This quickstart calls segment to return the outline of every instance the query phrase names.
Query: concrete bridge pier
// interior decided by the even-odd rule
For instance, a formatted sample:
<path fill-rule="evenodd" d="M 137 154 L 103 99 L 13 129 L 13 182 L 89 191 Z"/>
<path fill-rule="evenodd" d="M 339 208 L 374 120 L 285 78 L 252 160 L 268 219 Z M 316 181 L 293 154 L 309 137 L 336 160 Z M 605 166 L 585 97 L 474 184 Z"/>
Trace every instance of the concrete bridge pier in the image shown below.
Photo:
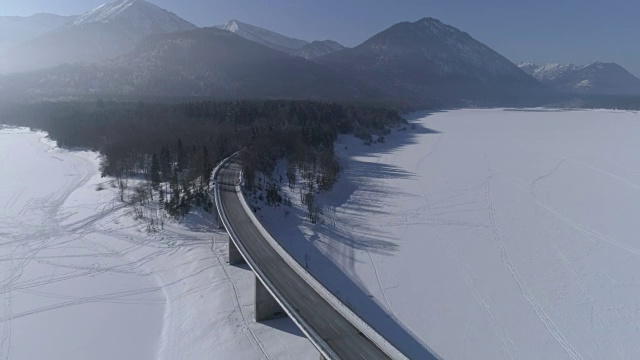
<path fill-rule="evenodd" d="M 255 276 L 255 318 L 256 322 L 260 322 L 270 320 L 286 317 L 287 314 L 276 300 L 266 288 L 262 282 Z"/>
<path fill-rule="evenodd" d="M 239 265 L 245 263 L 245 261 L 237 247 L 233 241 L 232 242 L 231 236 L 228 236 L 228 261 L 229 265 Z"/>
<path fill-rule="evenodd" d="M 218 229 L 224 229 L 224 226 L 220 215 L 217 208 L 218 207 L 214 207 L 215 215 L 218 226 Z"/>

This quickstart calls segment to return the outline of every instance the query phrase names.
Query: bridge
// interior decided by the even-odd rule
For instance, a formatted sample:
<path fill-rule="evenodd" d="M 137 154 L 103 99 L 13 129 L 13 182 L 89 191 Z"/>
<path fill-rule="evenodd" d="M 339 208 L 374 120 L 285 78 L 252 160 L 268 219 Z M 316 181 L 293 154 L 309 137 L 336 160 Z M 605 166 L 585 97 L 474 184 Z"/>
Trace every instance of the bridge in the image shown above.
<path fill-rule="evenodd" d="M 215 185 L 214 190 L 215 202 L 220 222 L 229 233 L 229 264 L 233 265 L 246 262 L 255 274 L 255 319 L 260 322 L 285 316 L 289 316 L 319 351 L 321 359 L 342 360 L 360 359 L 365 360 L 392 359 L 403 360 L 407 358 L 339 300 L 300 265 L 268 232 L 259 222 L 245 200 L 240 187 L 241 175 L 241 166 L 233 156 L 220 164 L 214 172 Z"/>

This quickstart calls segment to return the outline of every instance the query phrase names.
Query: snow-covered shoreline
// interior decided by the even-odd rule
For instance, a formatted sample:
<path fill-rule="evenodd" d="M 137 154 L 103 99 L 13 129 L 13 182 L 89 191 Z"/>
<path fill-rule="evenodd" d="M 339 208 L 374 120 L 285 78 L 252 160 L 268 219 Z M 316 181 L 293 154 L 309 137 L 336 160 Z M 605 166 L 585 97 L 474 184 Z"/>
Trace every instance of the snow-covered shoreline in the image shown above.
<path fill-rule="evenodd" d="M 294 209 L 264 207 L 258 214 L 271 233 L 343 300 L 385 331 L 385 316 L 397 320 L 408 334 L 427 344 L 444 359 L 472 358 L 571 359 L 629 358 L 640 356 L 637 295 L 640 287 L 635 275 L 640 269 L 638 264 L 640 224 L 634 220 L 640 212 L 640 117 L 637 112 L 620 111 L 485 109 L 447 111 L 418 115 L 410 121 L 416 128 L 387 135 L 385 143 L 366 146 L 353 137 L 341 137 L 336 145 L 344 171 L 331 192 L 317 196 L 316 201 L 324 207 L 323 224 L 309 225 L 296 191 L 290 191 L 285 180 L 280 188 L 294 201 Z M 366 299 L 371 298 L 379 308 L 372 306 Z"/>
<path fill-rule="evenodd" d="M 253 274 L 245 268 L 226 266 L 226 235 L 216 230 L 212 215 L 197 211 L 182 222 L 168 221 L 159 233 L 148 233 L 144 223 L 133 220 L 129 209 L 117 200 L 117 190 L 110 185 L 111 180 L 101 178 L 98 169 L 98 153 L 61 150 L 43 133 L 35 133 L 26 129 L 0 128 L 0 247 L 2 295 L 0 299 L 0 338 L 2 359 L 201 359 L 205 358 L 288 359 L 317 358 L 316 351 L 287 318 L 261 325 L 253 321 Z"/>

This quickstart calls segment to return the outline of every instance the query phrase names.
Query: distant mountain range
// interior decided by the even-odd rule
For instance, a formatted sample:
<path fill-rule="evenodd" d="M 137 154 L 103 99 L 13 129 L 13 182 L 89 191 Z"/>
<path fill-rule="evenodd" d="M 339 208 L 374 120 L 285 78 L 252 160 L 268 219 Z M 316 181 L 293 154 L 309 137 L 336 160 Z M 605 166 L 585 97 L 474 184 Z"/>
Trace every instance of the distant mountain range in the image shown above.
<path fill-rule="evenodd" d="M 0 97 L 50 98 L 93 96 L 188 96 L 218 98 L 278 98 L 385 101 L 413 108 L 453 105 L 487 105 L 532 103 L 548 89 L 500 55 L 465 33 L 432 18 L 398 24 L 380 33 L 353 49 L 345 48 L 333 41 L 307 42 L 233 20 L 220 29 L 214 28 L 199 29 L 169 12 L 142 0 L 122 0 L 98 7 L 47 33 L 11 51 L 0 62 L 1 69 L 30 70 L 58 64 L 62 65 L 39 70 L 0 77 Z"/>
<path fill-rule="evenodd" d="M 311 59 L 343 49 L 345 47 L 334 41 L 330 40 L 309 42 L 307 41 L 293 38 L 262 28 L 235 20 L 231 20 L 225 25 L 217 27 L 234 33 L 244 38 L 258 43 L 267 47 L 294 55 L 303 57 L 307 59 Z"/>
<path fill-rule="evenodd" d="M 559 91 L 569 93 L 599 95 L 640 95 L 640 80 L 618 64 L 612 63 L 595 62 L 589 65 L 559 64 L 552 63 L 541 66 L 530 63 L 522 63 L 518 65 L 521 69 L 540 81 Z"/>
<path fill-rule="evenodd" d="M 200 29 L 170 12 L 143 0 L 122 0 L 100 6 L 79 16 L 65 18 L 46 14 L 16 19 L 0 18 L 0 26 L 6 26 L 6 32 L 12 34 L 22 27 L 31 29 L 20 38 L 3 35 L 13 45 L 0 56 L 0 72 L 13 74 L 0 76 L 0 99 L 38 99 L 123 96 L 201 97 L 234 99 L 243 98 L 273 98 L 384 101 L 412 109 L 453 106 L 519 106 L 540 105 L 560 92 L 613 94 L 635 93 L 640 81 L 615 64 L 594 63 L 588 66 L 515 64 L 466 33 L 432 18 L 397 24 L 377 34 L 355 48 L 346 48 L 332 40 L 307 42 L 235 20 L 219 27 Z"/>

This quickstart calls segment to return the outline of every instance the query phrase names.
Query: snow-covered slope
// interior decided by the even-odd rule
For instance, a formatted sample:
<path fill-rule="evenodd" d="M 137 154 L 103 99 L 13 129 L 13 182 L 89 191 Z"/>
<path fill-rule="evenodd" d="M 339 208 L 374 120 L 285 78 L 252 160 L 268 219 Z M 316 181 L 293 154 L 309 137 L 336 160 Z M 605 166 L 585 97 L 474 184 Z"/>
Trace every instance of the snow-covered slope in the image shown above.
<path fill-rule="evenodd" d="M 368 299 L 373 298 L 387 313 L 369 312 L 371 322 L 395 319 L 444 359 L 640 359 L 639 309 L 640 223 L 636 220 L 640 211 L 640 114 L 633 112 L 599 111 L 508 111 L 497 109 L 448 111 L 414 117 L 414 128 L 388 134 L 384 143 L 367 146 L 353 137 L 341 137 L 336 145 L 343 172 L 331 191 L 315 198 L 323 210 L 322 223 L 314 225 L 305 220 L 306 207 L 300 203 L 299 189 L 289 190 L 286 173 L 280 186 L 296 206 L 267 208 L 257 212 L 272 234 L 315 274 L 358 311 L 368 312 Z"/>
<path fill-rule="evenodd" d="M 309 44 L 309 42 L 302 40 L 293 38 L 256 26 L 241 22 L 237 20 L 230 20 L 227 24 L 219 27 L 220 28 L 234 33 L 246 39 L 256 42 L 260 44 L 280 51 L 289 52 L 300 49 Z"/>
<path fill-rule="evenodd" d="M 584 68 L 584 65 L 577 65 L 569 63 L 570 64 L 547 64 L 540 67 L 534 71 L 533 76 L 537 79 L 543 82 L 552 82 L 566 75 L 567 74 L 576 72 Z"/>
<path fill-rule="evenodd" d="M 139 40 L 151 34 L 164 33 L 170 33 L 195 29 L 194 25 L 180 18 L 176 15 L 143 0 L 122 0 L 102 5 L 80 16 L 72 22 L 62 27 L 38 37 L 25 44 L 5 53 L 0 59 L 0 72 L 19 72 L 49 67 L 65 63 L 72 63 L 89 62 L 109 59 L 132 50 Z"/>
<path fill-rule="evenodd" d="M 553 81 L 569 73 L 571 73 L 584 69 L 585 65 L 563 64 L 552 63 L 541 66 L 528 62 L 524 62 L 519 64 L 517 66 L 530 75 L 542 82 L 547 83 L 553 83 Z"/>
<path fill-rule="evenodd" d="M 539 66 L 533 63 L 528 62 L 524 62 L 517 65 L 522 70 L 529 75 L 533 75 L 534 71 L 539 68 Z"/>
<path fill-rule="evenodd" d="M 640 95 L 640 80 L 619 65 L 614 63 L 607 63 L 597 62 L 573 72 L 568 73 L 561 77 L 558 77 L 555 81 L 555 85 L 558 89 L 571 92 L 594 94 L 619 95 Z"/>
<path fill-rule="evenodd" d="M 640 94 L 640 80 L 619 65 L 614 63 L 595 62 L 589 65 L 559 64 L 553 63 L 540 66 L 534 65 L 530 63 L 522 63 L 517 65 L 522 69 L 540 81 L 558 90 L 566 92 L 594 94 L 619 95 L 635 95 Z"/>
<path fill-rule="evenodd" d="M 143 0 L 122 0 L 111 3 L 101 5 L 81 15 L 68 26 L 70 28 L 81 27 L 95 23 L 107 23 L 116 24 L 136 40 L 152 34 L 161 33 L 170 33 L 191 30 L 197 27 L 192 24 L 172 13 L 153 4 Z"/>
<path fill-rule="evenodd" d="M 28 17 L 12 16 L 4 16 L 0 17 L 0 53 L 37 37 L 47 32 L 57 28 L 73 20 L 75 16 L 62 16 L 44 13 L 39 13 Z"/>

